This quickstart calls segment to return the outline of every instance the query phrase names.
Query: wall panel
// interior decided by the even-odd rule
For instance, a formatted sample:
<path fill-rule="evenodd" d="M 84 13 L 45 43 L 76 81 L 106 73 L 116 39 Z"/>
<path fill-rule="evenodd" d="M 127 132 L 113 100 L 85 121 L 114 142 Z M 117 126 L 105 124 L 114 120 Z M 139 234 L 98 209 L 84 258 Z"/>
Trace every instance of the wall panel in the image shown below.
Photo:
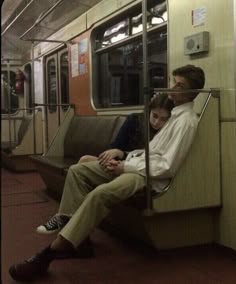
<path fill-rule="evenodd" d="M 234 4 L 235 0 L 215 0 L 213 6 L 211 1 L 204 0 L 192 1 L 184 0 L 180 1 L 176 0 L 169 0 L 169 63 L 170 71 L 179 66 L 186 64 L 192 64 L 200 66 L 205 70 L 206 76 L 206 88 L 215 87 L 221 88 L 221 123 L 222 131 L 221 135 L 222 145 L 222 152 L 221 156 L 222 164 L 222 189 L 223 207 L 218 219 L 219 243 L 236 249 L 236 212 L 235 214 L 236 195 L 235 184 L 236 170 L 235 159 L 236 155 L 235 144 L 236 138 L 235 134 L 236 128 L 236 106 L 235 83 L 236 74 L 235 57 L 235 39 L 236 27 L 234 31 Z M 210 33 L 210 48 L 209 53 L 200 55 L 188 56 L 184 56 L 184 37 L 206 30 Z M 204 25 L 194 27 L 192 24 L 192 9 L 206 7 L 206 16 Z"/>

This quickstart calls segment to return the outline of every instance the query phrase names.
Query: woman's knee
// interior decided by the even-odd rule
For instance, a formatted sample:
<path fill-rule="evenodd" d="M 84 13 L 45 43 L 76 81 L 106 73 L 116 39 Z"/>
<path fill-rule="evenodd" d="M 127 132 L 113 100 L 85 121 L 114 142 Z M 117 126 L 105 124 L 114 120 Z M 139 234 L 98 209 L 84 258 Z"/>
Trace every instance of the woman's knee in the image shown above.
<path fill-rule="evenodd" d="M 78 163 L 83 163 L 92 161 L 96 161 L 97 159 L 97 157 L 88 155 L 85 155 L 80 158 Z"/>

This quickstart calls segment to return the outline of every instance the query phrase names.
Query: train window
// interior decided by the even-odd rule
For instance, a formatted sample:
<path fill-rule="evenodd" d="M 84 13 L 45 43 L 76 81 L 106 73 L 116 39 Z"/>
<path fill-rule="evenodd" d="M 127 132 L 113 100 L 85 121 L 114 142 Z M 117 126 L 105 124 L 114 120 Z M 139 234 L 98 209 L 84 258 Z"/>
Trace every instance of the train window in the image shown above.
<path fill-rule="evenodd" d="M 131 106 L 143 105 L 142 83 L 143 73 L 142 43 L 142 14 L 136 13 L 120 21 L 116 24 L 106 28 L 100 27 L 95 32 L 93 64 L 93 101 L 96 108 L 107 108 Z M 148 68 L 150 84 L 151 87 L 167 87 L 167 23 L 166 2 L 160 1 L 155 1 L 155 6 L 149 8 L 149 15 L 147 24 L 148 32 L 148 58 L 149 64 Z"/>
<path fill-rule="evenodd" d="M 57 106 L 56 107 L 57 101 L 57 87 L 56 68 L 56 63 L 54 59 L 52 59 L 47 62 L 48 74 L 48 102 L 49 106 L 48 108 L 50 113 L 56 112 Z"/>
<path fill-rule="evenodd" d="M 60 70 L 61 68 L 60 77 L 60 88 L 61 104 L 69 104 L 69 80 L 68 57 L 68 52 L 64 53 L 60 56 Z M 68 106 L 62 106 L 62 110 L 65 111 L 68 109 Z"/>
<path fill-rule="evenodd" d="M 166 1 L 162 2 L 162 4 L 159 0 L 160 3 L 158 3 L 151 8 L 150 9 L 149 11 L 150 15 L 150 22 L 151 26 L 157 25 L 163 23 L 167 21 L 168 17 L 167 10 L 167 6 Z"/>
<path fill-rule="evenodd" d="M 101 47 L 105 47 L 111 44 L 121 40 L 128 37 L 129 33 L 128 19 L 122 21 L 117 24 L 113 25 L 113 26 L 108 28 L 104 33 L 101 42 Z"/>
<path fill-rule="evenodd" d="M 10 72 L 10 79 L 8 82 L 8 72 L 6 71 L 1 71 L 1 113 L 3 114 L 10 113 L 15 113 L 19 107 L 19 98 L 15 91 L 16 80 L 16 76 L 15 72 L 11 71 Z M 10 80 L 10 84 L 9 82 Z M 10 94 L 10 98 L 9 96 Z"/>
<path fill-rule="evenodd" d="M 27 64 L 24 69 L 25 80 L 26 84 L 25 83 L 26 90 L 25 88 L 26 102 L 26 108 L 27 108 L 29 113 L 30 113 L 33 111 L 31 110 L 32 106 L 32 74 L 31 64 Z"/>
<path fill-rule="evenodd" d="M 112 44 L 128 37 L 131 35 L 137 34 L 143 30 L 142 23 L 142 13 L 127 18 L 110 27 L 105 30 L 100 38 L 96 40 L 98 48 L 106 47 Z M 164 2 L 157 4 L 153 7 L 149 9 L 148 13 L 147 22 L 147 29 L 152 27 L 163 23 L 167 21 L 167 11 L 166 0 Z"/>

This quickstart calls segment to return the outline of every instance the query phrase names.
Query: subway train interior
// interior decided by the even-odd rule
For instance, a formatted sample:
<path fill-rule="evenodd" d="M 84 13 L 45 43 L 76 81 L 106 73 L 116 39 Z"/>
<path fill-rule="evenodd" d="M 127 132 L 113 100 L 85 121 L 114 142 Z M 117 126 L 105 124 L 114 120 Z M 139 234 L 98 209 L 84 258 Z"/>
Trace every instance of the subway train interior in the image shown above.
<path fill-rule="evenodd" d="M 54 215 L 58 210 L 68 169 L 79 161 L 80 157 L 86 155 L 98 155 L 107 149 L 130 114 L 137 112 L 145 123 L 144 128 L 146 160 L 146 185 L 143 194 L 136 194 L 114 206 L 108 215 L 92 232 L 90 236 L 95 254 L 92 258 L 59 259 L 52 263 L 46 276 L 35 280 L 36 283 L 123 284 L 170 284 L 174 283 L 187 284 L 211 283 L 228 284 L 236 283 L 236 34 L 236 0 L 180 0 L 3 0 L 1 8 L 1 237 L 1 272 L 3 284 L 17 283 L 9 275 L 9 266 L 28 258 L 52 242 L 56 236 L 38 234 L 35 229 Z M 149 102 L 154 94 L 171 94 L 173 83 L 172 70 L 189 64 L 201 67 L 205 73 L 205 86 L 195 99 L 193 108 L 199 118 L 197 131 L 187 155 L 163 192 L 153 194 L 148 172 L 149 152 L 148 136 Z"/>

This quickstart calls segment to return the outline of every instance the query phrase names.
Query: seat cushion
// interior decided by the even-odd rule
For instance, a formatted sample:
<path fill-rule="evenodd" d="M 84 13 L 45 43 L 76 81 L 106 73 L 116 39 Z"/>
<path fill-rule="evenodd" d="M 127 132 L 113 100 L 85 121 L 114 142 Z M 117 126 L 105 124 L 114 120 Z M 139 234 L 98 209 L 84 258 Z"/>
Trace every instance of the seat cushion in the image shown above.
<path fill-rule="evenodd" d="M 118 123 L 120 128 L 120 121 L 118 116 L 94 116 L 90 117 L 88 116 L 84 117 L 78 116 L 73 118 L 71 123 L 66 134 L 64 142 L 64 157 L 73 157 L 78 159 L 84 155 L 98 155 L 109 148 L 109 144 L 111 143 L 113 138 L 113 134 L 116 129 Z"/>
<path fill-rule="evenodd" d="M 29 157 L 37 164 L 38 163 L 55 168 L 59 170 L 63 170 L 61 171 L 64 172 L 64 169 L 68 169 L 71 165 L 75 164 L 79 161 L 77 159 L 60 157 L 50 156 L 35 156 L 37 155 Z"/>

